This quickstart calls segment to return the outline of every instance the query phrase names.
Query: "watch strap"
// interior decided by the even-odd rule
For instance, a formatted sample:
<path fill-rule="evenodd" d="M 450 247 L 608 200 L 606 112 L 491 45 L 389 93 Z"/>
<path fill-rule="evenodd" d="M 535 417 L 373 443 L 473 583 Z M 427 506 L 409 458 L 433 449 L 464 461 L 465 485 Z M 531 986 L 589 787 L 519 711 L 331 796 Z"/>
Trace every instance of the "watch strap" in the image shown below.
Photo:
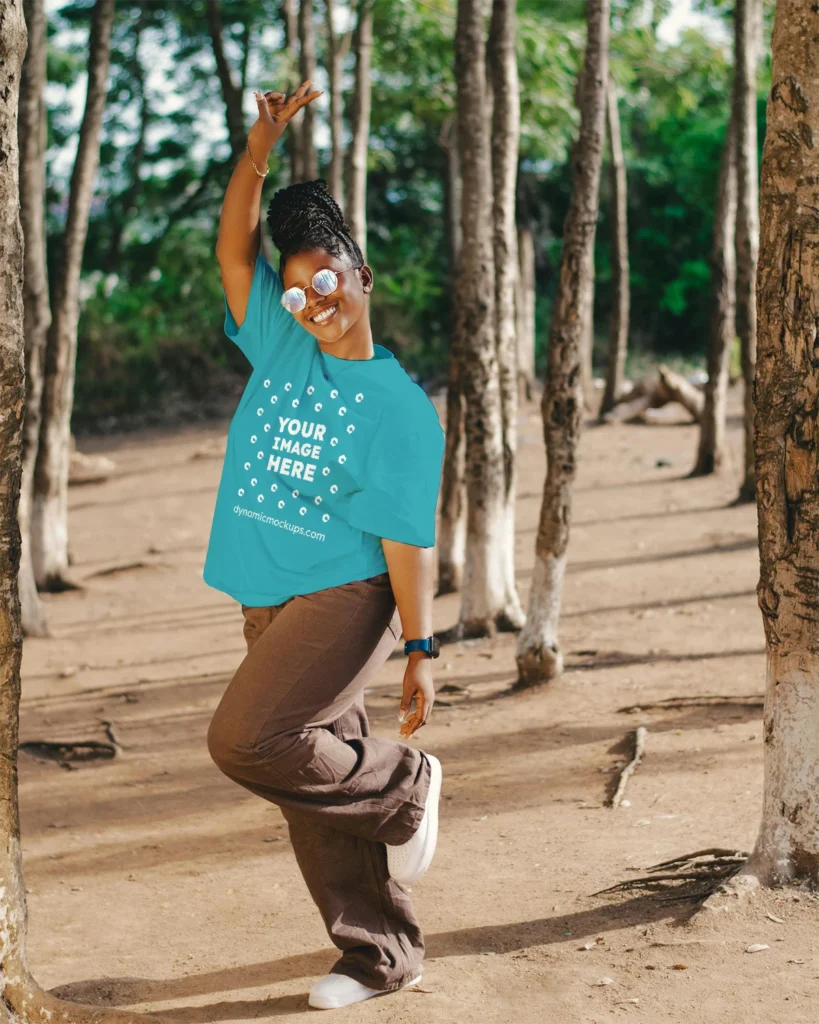
<path fill-rule="evenodd" d="M 424 651 L 432 658 L 438 657 L 440 650 L 440 644 L 438 638 L 434 636 L 429 637 L 405 641 L 404 648 L 404 653 L 408 654 L 414 651 Z"/>

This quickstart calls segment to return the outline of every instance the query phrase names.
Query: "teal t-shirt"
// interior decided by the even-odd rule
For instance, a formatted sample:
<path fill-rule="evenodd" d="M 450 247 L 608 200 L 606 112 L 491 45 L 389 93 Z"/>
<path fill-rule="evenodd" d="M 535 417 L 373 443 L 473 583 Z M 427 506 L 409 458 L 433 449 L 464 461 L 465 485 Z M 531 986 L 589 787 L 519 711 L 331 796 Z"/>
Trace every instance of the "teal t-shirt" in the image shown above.
<path fill-rule="evenodd" d="M 321 352 L 317 342 L 279 303 L 283 288 L 276 272 L 260 253 L 256 263 L 245 320 L 238 328 L 225 299 L 225 332 L 242 350 L 254 368 L 231 422 L 203 572 L 204 582 L 248 606 L 274 605 L 294 596 L 365 578 L 388 570 L 380 538 L 423 547 L 434 547 L 436 511 L 444 449 L 444 433 L 433 403 L 386 348 L 375 344 L 373 359 L 347 360 Z"/>

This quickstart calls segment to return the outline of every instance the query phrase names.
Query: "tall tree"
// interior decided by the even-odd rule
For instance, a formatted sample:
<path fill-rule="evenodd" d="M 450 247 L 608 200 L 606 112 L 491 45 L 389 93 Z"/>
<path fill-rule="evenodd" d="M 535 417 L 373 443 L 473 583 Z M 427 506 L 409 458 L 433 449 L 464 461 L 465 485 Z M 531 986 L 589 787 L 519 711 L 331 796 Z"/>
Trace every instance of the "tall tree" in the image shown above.
<path fill-rule="evenodd" d="M 518 177 L 516 211 L 518 254 L 518 284 L 516 290 L 516 321 L 519 395 L 527 401 L 532 401 L 535 374 L 535 354 L 536 266 L 531 187 L 527 177 L 519 170 Z"/>
<path fill-rule="evenodd" d="M 587 44 L 577 93 L 580 110 L 580 132 L 571 157 L 572 179 L 571 198 L 564 225 L 558 285 L 550 327 L 547 374 L 542 403 L 547 469 L 535 550 L 536 555 L 526 623 L 518 639 L 517 660 L 520 687 L 551 680 L 562 672 L 562 654 L 559 642 L 559 621 L 572 507 L 572 495 L 583 412 L 581 369 L 585 326 L 583 312 L 590 302 L 594 271 L 594 242 L 598 209 L 602 156 L 605 138 L 605 110 L 608 74 L 609 0 L 586 0 Z"/>
<path fill-rule="evenodd" d="M 220 0 L 207 0 L 207 11 L 208 29 L 210 34 L 217 73 L 225 106 L 227 128 L 232 154 L 237 157 L 245 148 L 246 138 L 242 105 L 242 86 L 236 83 L 224 50 L 223 29 Z"/>
<path fill-rule="evenodd" d="M 316 69 L 315 30 L 313 20 L 313 0 L 300 0 L 298 20 L 300 47 L 300 75 L 302 80 L 316 81 Z M 319 177 L 318 158 L 315 139 L 315 111 L 309 103 L 302 111 L 301 155 L 303 180 L 313 180 Z"/>
<path fill-rule="evenodd" d="M 146 1019 L 131 1013 L 73 1004 L 54 998 L 39 987 L 28 970 L 26 955 L 27 912 L 22 867 L 17 777 L 22 636 L 18 582 L 21 541 L 18 518 L 22 470 L 23 427 L 26 399 L 23 284 L 24 274 L 24 241 L 19 212 L 20 163 L 17 141 L 19 91 L 26 44 L 26 26 L 22 2 L 4 4 L 0 37 L 0 198 L 0 358 L 0 524 L 0 750 L 0 885 L 3 923 L 0 932 L 0 1019 L 11 1024 L 32 1024 L 48 1020 L 52 1024 L 135 1024 Z M 37 32 L 37 13 L 31 20 Z"/>
<path fill-rule="evenodd" d="M 459 381 L 459 362 L 449 354 L 446 395 L 446 415 L 445 444 L 437 541 L 437 594 L 441 595 L 458 591 L 462 586 L 465 551 L 467 500 L 465 482 L 465 441 L 464 426 L 465 404 Z M 445 197 L 450 288 L 454 292 L 458 279 L 461 244 L 462 188 L 456 118 L 449 116 L 443 121 L 438 141 L 446 153 Z"/>
<path fill-rule="evenodd" d="M 515 581 L 515 545 L 516 471 L 518 398 L 518 371 L 515 296 L 518 279 L 518 252 L 515 216 L 515 204 L 520 132 L 520 105 L 516 47 L 516 0 L 493 0 L 487 51 L 487 64 L 493 95 L 491 139 L 493 186 L 492 192 L 493 254 L 495 285 L 495 328 L 501 404 L 506 525 L 503 537 L 505 548 L 503 565 L 505 593 L 503 609 L 507 627 L 521 628 L 525 620 Z"/>
<path fill-rule="evenodd" d="M 290 79 L 289 85 L 295 88 L 295 79 L 298 69 L 299 29 L 297 0 L 282 0 L 281 10 L 285 33 L 285 47 L 288 59 Z M 302 141 L 304 129 L 304 112 L 299 112 L 289 125 L 288 131 L 285 135 L 285 143 L 290 163 L 290 183 L 306 180 L 303 168 Z"/>
<path fill-rule="evenodd" d="M 334 12 L 335 8 L 335 0 L 325 0 L 327 47 L 327 69 L 329 81 L 331 154 L 328 175 L 328 185 L 330 192 L 342 208 L 344 203 L 343 178 L 343 90 L 342 75 L 343 61 L 350 44 L 350 32 L 345 33 L 340 38 L 336 33 Z"/>
<path fill-rule="evenodd" d="M 605 388 L 600 411 L 601 416 L 613 408 L 622 390 L 628 341 L 630 309 L 630 296 L 627 207 L 628 202 L 626 167 L 622 143 L 616 83 L 610 74 L 608 84 L 606 108 L 608 136 L 611 160 L 610 169 L 613 214 L 612 219 L 612 269 L 614 284 L 610 323 L 608 361 Z"/>
<path fill-rule="evenodd" d="M 733 116 L 736 126 L 737 166 L 737 215 L 736 219 L 737 277 L 736 321 L 741 347 L 745 397 L 745 429 L 744 474 L 739 496 L 740 501 L 753 501 L 755 496 L 753 433 L 754 412 L 753 395 L 757 342 L 756 281 L 759 235 L 756 93 L 757 55 L 761 33 L 761 0 L 735 0 L 735 67 L 733 97 Z"/>
<path fill-rule="evenodd" d="M 354 89 L 349 117 L 351 136 L 347 157 L 345 217 L 366 259 L 367 225 L 366 213 L 367 159 L 369 143 L 371 100 L 371 55 L 373 40 L 373 0 L 357 0 L 357 20 L 352 44 L 355 55 Z"/>
<path fill-rule="evenodd" d="M 736 258 L 735 241 L 737 206 L 737 154 L 735 120 L 731 116 L 723 148 L 714 217 L 711 262 L 711 310 L 707 348 L 707 381 L 705 387 L 705 402 L 700 425 L 698 451 L 692 477 L 721 471 L 725 462 L 726 405 L 730 349 L 735 337 Z"/>
<path fill-rule="evenodd" d="M 45 99 L 47 42 L 44 0 L 25 0 L 24 5 L 28 42 L 20 86 L 18 137 L 20 159 L 27 172 L 20 177 L 20 212 L 24 241 L 24 305 L 26 388 L 26 408 L 23 431 L 23 470 L 18 517 L 22 544 L 19 578 L 22 624 L 25 635 L 48 636 L 49 632 L 43 603 L 36 587 L 31 550 L 30 527 L 35 463 L 37 455 L 43 385 L 43 361 L 51 315 L 48 291 L 46 255 L 45 204 L 46 167 L 45 154 L 47 133 Z"/>
<path fill-rule="evenodd" d="M 53 288 L 52 317 L 46 348 L 42 417 L 34 480 L 31 532 L 35 578 L 40 589 L 60 590 L 73 585 L 68 579 L 68 486 L 70 425 L 73 402 L 79 309 L 79 280 L 99 157 L 99 141 L 106 96 L 111 31 L 114 17 L 114 0 L 96 0 L 91 16 L 87 93 L 77 152 L 71 177 L 67 216 L 62 238 L 58 274 Z"/>
<path fill-rule="evenodd" d="M 819 731 L 816 727 L 816 710 L 819 703 L 819 604 L 815 593 L 819 569 L 819 448 L 819 344 L 817 340 L 819 257 L 815 241 L 819 227 L 815 188 L 819 175 L 819 68 L 815 47 L 819 18 L 814 0 L 780 0 L 776 7 L 772 46 L 772 87 L 769 95 L 761 179 L 761 236 L 757 293 L 759 318 L 755 429 L 756 484 L 760 551 L 760 576 L 757 591 L 766 636 L 767 684 L 764 717 L 765 779 L 761 825 L 755 848 L 735 883 L 741 886 L 800 884 L 819 886 L 819 806 L 815 784 L 819 773 Z"/>
<path fill-rule="evenodd" d="M 455 374 L 464 411 L 465 458 L 465 483 L 467 498 L 465 557 L 460 619 L 451 632 L 452 637 L 494 635 L 497 628 L 514 628 L 506 617 L 506 524 L 503 422 L 496 339 L 495 282 L 491 210 L 488 204 L 492 191 L 492 168 L 490 127 L 487 115 L 486 47 L 483 0 L 459 0 L 455 41 L 455 71 L 457 87 L 458 134 L 462 180 L 461 209 L 461 245 L 456 292 L 456 325 L 449 358 L 457 363 Z"/>

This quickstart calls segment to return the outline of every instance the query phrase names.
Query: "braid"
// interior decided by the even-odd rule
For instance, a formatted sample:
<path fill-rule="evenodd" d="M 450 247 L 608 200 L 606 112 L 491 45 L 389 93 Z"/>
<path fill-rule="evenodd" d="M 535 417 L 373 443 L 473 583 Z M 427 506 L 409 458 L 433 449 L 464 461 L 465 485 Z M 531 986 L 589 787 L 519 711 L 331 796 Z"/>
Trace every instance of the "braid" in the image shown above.
<path fill-rule="evenodd" d="M 339 258 L 348 257 L 353 263 L 364 264 L 360 248 L 352 237 L 349 225 L 345 222 L 341 209 L 327 190 L 327 183 L 323 178 L 301 183 L 297 183 L 276 191 L 268 207 L 267 220 L 273 241 L 280 254 L 279 275 L 283 276 L 284 265 L 290 256 L 309 250 L 321 249 Z"/>

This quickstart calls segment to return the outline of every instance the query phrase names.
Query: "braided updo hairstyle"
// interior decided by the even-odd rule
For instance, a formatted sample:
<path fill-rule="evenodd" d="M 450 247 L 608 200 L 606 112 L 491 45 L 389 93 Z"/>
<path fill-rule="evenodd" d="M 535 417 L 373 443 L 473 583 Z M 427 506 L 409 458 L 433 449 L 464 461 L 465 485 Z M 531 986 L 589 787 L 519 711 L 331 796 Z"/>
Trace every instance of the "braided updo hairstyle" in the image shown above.
<path fill-rule="evenodd" d="M 273 242 L 280 253 L 279 276 L 283 277 L 284 266 L 290 256 L 313 249 L 321 249 L 338 258 L 348 257 L 352 264 L 364 265 L 364 259 L 339 206 L 327 190 L 327 183 L 323 178 L 300 183 L 276 191 L 268 207 L 267 219 Z"/>

